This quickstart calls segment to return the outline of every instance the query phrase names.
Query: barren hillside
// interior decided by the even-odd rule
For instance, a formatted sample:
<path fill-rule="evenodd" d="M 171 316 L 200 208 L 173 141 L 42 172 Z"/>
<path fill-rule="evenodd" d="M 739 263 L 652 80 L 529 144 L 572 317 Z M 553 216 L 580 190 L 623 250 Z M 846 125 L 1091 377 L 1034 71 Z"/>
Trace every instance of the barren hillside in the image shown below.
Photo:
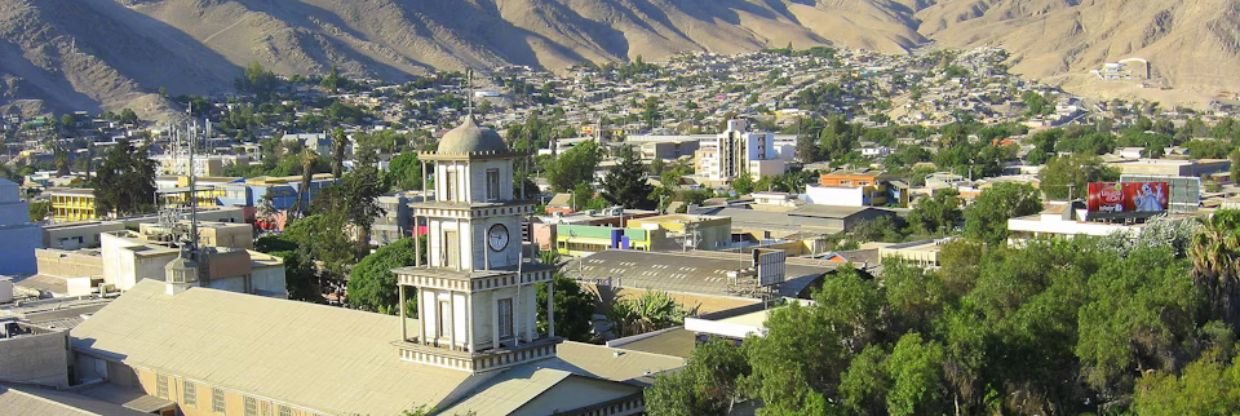
<path fill-rule="evenodd" d="M 1223 89 L 1240 90 L 1240 27 L 1240 0 L 528 0 L 0 0 L 0 105 L 55 110 L 114 108 L 145 103 L 145 110 L 158 110 L 160 100 L 149 96 L 163 87 L 171 94 L 227 91 L 244 65 L 255 61 L 282 73 L 321 73 L 334 64 L 351 74 L 397 80 L 432 69 L 488 68 L 511 63 L 555 69 L 586 61 L 626 60 L 641 56 L 653 61 L 681 51 L 742 52 L 770 46 L 830 44 L 901 54 L 919 46 L 956 47 L 997 44 L 1013 51 L 1015 71 L 1031 76 L 1092 85 L 1083 74 L 1102 62 L 1131 57 L 1149 58 L 1157 75 L 1179 90 L 1208 95 Z"/>

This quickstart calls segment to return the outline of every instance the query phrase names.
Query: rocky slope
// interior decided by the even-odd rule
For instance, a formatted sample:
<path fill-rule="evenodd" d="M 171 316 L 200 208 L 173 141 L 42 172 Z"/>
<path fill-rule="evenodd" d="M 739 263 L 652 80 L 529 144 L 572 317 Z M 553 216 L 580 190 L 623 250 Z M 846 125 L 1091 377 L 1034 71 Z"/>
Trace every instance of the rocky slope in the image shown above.
<path fill-rule="evenodd" d="M 1152 60 L 1156 73 L 1180 88 L 1216 92 L 1220 89 L 1240 89 L 1233 74 L 1240 71 L 1240 0 L 739 0 L 0 0 L 0 104 L 56 110 L 114 108 L 140 102 L 156 110 L 160 101 L 149 96 L 163 87 L 171 94 L 217 92 L 230 87 L 244 65 L 255 61 L 282 73 L 322 73 L 334 63 L 348 73 L 397 80 L 435 68 L 452 69 L 517 64 L 555 69 L 586 61 L 624 60 L 642 56 L 651 61 L 681 51 L 742 52 L 770 46 L 831 44 L 900 54 L 925 44 L 954 48 L 996 43 L 1013 51 L 1015 70 L 1038 78 L 1082 73 L 1104 61 L 1137 56 Z"/>

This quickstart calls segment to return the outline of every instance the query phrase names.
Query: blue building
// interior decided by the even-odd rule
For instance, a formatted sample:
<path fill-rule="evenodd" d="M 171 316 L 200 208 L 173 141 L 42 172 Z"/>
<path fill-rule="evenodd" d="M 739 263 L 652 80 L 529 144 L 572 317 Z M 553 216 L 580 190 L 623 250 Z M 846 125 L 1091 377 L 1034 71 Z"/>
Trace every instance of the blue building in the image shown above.
<path fill-rule="evenodd" d="M 20 191 L 17 183 L 4 179 L 0 179 L 0 275 L 23 275 L 34 274 L 37 269 L 35 251 L 42 244 L 42 230 L 40 226 L 29 221 L 28 204 L 20 199 Z"/>
<path fill-rule="evenodd" d="M 220 198 L 220 202 L 225 205 L 252 207 L 257 207 L 261 205 L 263 200 L 270 194 L 273 208 L 278 211 L 284 211 L 293 208 L 298 200 L 303 194 L 300 190 L 302 177 L 297 176 L 287 177 L 259 177 L 248 179 L 243 182 L 222 185 L 224 196 Z M 331 174 L 317 174 L 312 176 L 308 192 L 304 193 L 304 197 L 309 199 L 307 203 L 312 203 L 321 193 L 325 189 L 335 184 L 336 180 Z"/>

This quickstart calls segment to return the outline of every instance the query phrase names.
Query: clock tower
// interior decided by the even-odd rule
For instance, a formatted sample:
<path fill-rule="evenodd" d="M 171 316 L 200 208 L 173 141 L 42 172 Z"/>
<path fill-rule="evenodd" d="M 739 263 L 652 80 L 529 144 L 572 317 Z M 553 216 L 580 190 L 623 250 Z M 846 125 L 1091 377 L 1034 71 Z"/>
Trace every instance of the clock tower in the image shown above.
<path fill-rule="evenodd" d="M 415 246 L 417 251 L 427 250 L 427 263 L 393 270 L 397 276 L 400 304 L 404 306 L 406 296 L 416 293 L 418 319 L 416 328 L 410 328 L 409 320 L 401 319 L 401 340 L 396 343 L 403 360 L 479 373 L 553 357 L 560 339 L 555 337 L 550 295 L 546 305 L 537 305 L 535 283 L 551 282 L 552 270 L 544 265 L 525 261 L 522 254 L 521 217 L 531 213 L 534 205 L 514 193 L 514 161 L 521 156 L 511 151 L 496 131 L 479 126 L 470 115 L 462 124 L 445 135 L 434 152 L 423 152 L 418 156 L 424 162 L 434 162 L 434 200 L 412 204 L 414 224 L 424 217 L 427 228 L 427 247 Z M 536 321 L 538 307 L 548 307 L 548 334 L 539 334 Z"/>

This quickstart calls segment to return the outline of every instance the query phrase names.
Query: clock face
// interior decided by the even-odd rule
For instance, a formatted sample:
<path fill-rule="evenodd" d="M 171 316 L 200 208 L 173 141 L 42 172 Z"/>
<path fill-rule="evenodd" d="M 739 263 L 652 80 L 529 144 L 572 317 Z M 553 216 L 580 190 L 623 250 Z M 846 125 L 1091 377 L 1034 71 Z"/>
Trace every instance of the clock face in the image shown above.
<path fill-rule="evenodd" d="M 487 234 L 487 239 L 489 247 L 494 251 L 500 251 L 507 247 L 509 240 L 509 232 L 506 226 L 502 224 L 496 224 L 491 226 Z"/>

